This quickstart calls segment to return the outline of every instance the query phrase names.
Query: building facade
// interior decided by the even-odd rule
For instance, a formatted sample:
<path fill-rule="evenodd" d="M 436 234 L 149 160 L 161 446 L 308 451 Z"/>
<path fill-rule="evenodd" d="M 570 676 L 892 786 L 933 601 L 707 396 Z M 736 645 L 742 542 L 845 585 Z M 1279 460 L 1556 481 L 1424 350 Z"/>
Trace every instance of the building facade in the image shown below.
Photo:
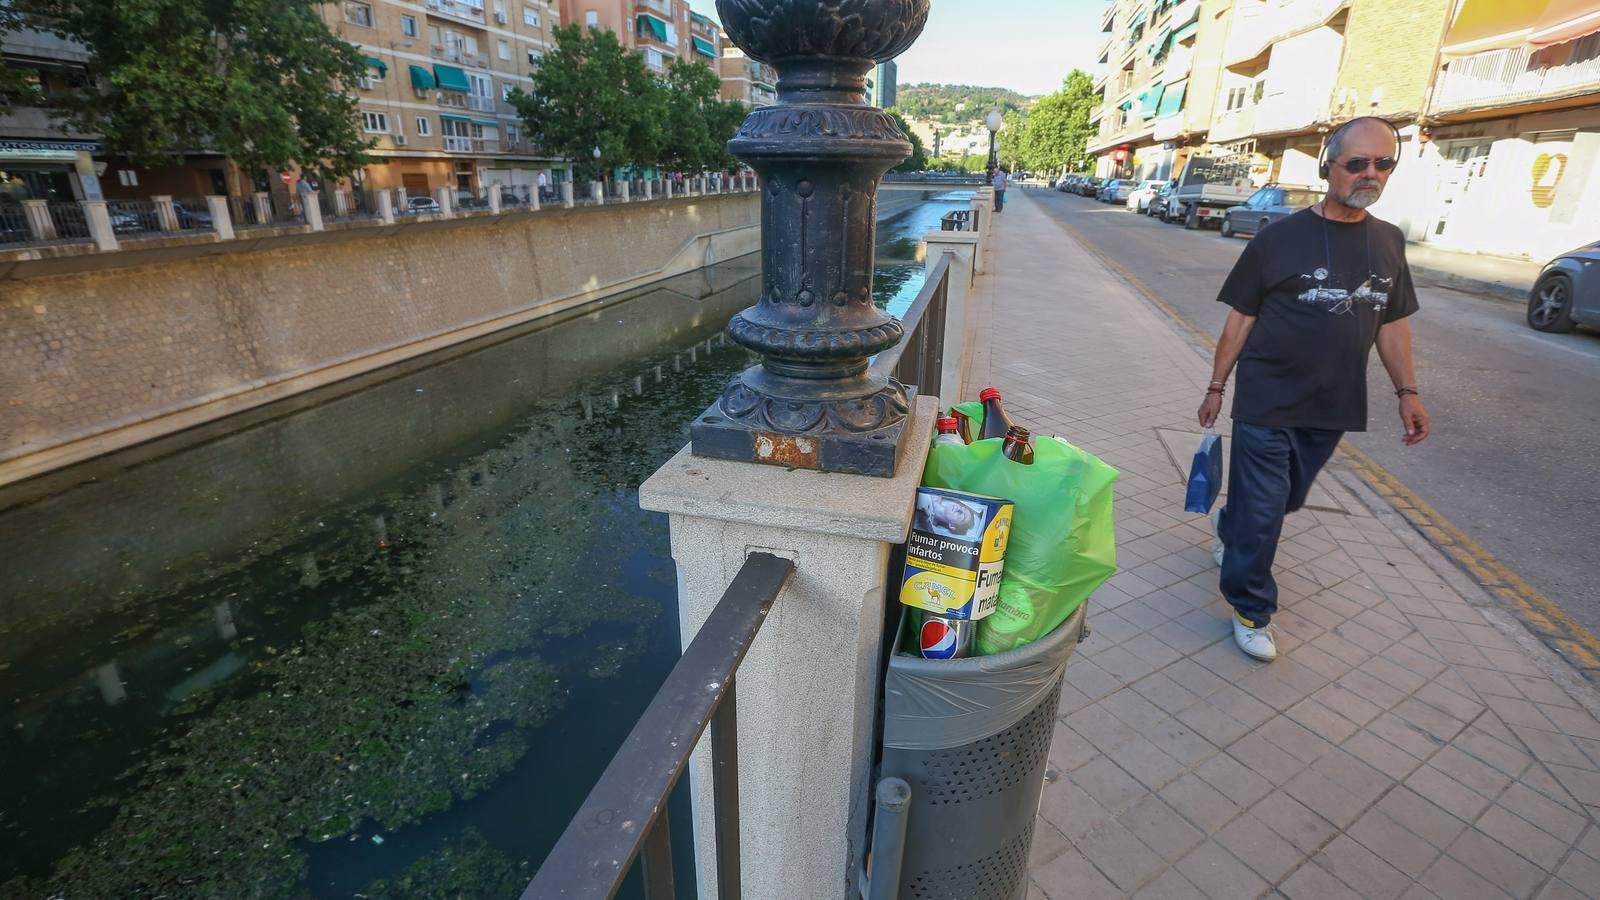
<path fill-rule="evenodd" d="M 1401 163 L 1374 213 L 1401 226 L 1411 239 L 1467 250 L 1544 258 L 1596 239 L 1600 222 L 1600 93 L 1600 0 L 1115 0 L 1105 8 L 1097 90 L 1102 100 L 1092 119 L 1100 128 L 1087 146 L 1102 177 L 1175 178 L 1191 154 L 1243 162 L 1254 182 L 1325 187 L 1316 167 L 1329 133 L 1341 123 L 1362 115 L 1381 116 L 1399 130 Z"/>
<path fill-rule="evenodd" d="M 723 40 L 719 26 L 710 19 L 691 10 L 687 0 L 561 0 L 560 5 L 566 21 L 580 23 L 589 28 L 604 28 L 615 33 L 623 45 L 642 53 L 648 68 L 657 73 L 664 73 L 673 59 L 687 59 L 718 70 Z"/>
<path fill-rule="evenodd" d="M 718 67 L 721 84 L 721 97 L 726 100 L 737 100 L 752 108 L 767 106 L 776 102 L 776 74 L 771 66 L 748 58 L 741 49 L 730 44 L 722 49 Z"/>
<path fill-rule="evenodd" d="M 363 129 L 375 140 L 374 163 L 365 169 L 361 181 L 369 189 L 405 188 L 409 195 L 428 194 L 444 186 L 474 197 L 491 186 L 532 188 L 542 171 L 561 178 L 567 164 L 541 155 L 530 143 L 509 98 L 514 89 L 527 88 L 560 20 L 559 8 L 546 0 L 344 0 L 324 7 L 323 14 L 331 29 L 367 54 L 368 70 L 357 91 Z"/>
<path fill-rule="evenodd" d="M 867 101 L 871 105 L 887 109 L 896 105 L 897 93 L 897 65 L 891 60 L 876 65 L 867 75 Z"/>

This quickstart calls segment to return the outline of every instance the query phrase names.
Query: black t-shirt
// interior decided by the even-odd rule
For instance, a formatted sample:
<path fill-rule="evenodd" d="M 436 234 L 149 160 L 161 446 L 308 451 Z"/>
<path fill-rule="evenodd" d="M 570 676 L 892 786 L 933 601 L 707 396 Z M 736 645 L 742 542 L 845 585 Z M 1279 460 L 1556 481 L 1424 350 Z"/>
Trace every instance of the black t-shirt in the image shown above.
<path fill-rule="evenodd" d="M 1265 228 L 1247 245 L 1219 293 L 1218 300 L 1256 319 L 1238 362 L 1233 417 L 1236 421 L 1268 427 L 1304 427 L 1363 432 L 1367 427 L 1366 376 L 1369 354 L 1381 325 L 1409 316 L 1419 308 L 1405 256 L 1403 234 L 1396 226 L 1369 216 L 1358 222 L 1329 221 L 1306 208 Z"/>

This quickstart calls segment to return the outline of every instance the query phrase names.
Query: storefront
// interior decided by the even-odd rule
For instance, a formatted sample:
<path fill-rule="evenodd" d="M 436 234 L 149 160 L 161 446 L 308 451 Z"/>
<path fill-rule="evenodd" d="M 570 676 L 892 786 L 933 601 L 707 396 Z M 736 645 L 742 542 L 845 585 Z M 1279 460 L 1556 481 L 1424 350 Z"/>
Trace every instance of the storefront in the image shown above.
<path fill-rule="evenodd" d="M 90 141 L 0 136 L 0 196 L 12 201 L 35 199 L 66 201 L 102 198 L 96 165 L 91 156 L 100 150 L 99 143 Z"/>

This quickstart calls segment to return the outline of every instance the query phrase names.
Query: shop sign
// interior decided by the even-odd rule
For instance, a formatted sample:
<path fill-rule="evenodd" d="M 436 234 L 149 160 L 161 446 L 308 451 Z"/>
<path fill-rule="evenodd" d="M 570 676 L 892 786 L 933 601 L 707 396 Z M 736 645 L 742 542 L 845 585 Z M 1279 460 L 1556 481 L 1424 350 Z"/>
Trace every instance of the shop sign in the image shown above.
<path fill-rule="evenodd" d="M 76 153 L 83 152 L 95 153 L 100 151 L 101 147 L 97 142 L 85 141 L 20 138 L 0 138 L 0 155 L 9 156 L 18 156 L 24 154 L 57 153 L 66 153 L 70 158 L 74 158 Z"/>

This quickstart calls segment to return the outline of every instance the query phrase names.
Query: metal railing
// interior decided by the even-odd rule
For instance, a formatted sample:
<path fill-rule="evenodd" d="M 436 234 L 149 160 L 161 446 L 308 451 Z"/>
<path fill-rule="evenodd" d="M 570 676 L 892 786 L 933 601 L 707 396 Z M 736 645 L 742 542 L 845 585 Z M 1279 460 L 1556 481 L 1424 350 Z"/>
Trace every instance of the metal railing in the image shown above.
<path fill-rule="evenodd" d="M 205 197 L 174 198 L 172 205 L 174 221 L 178 231 L 215 231 L 215 225 Z"/>
<path fill-rule="evenodd" d="M 1437 111 L 1488 104 L 1501 104 L 1600 88 L 1600 33 L 1573 41 L 1567 61 L 1561 64 L 1543 64 L 1549 52 L 1524 47 L 1488 52 L 1465 58 L 1452 60 L 1441 75 L 1434 96 L 1433 109 Z"/>
<path fill-rule="evenodd" d="M 126 237 L 154 233 L 159 233 L 163 230 L 156 204 L 148 200 L 111 200 L 106 202 L 106 210 L 115 234 Z"/>
<path fill-rule="evenodd" d="M 941 231 L 976 231 L 978 226 L 978 211 L 973 209 L 961 209 L 948 212 L 941 217 Z"/>
<path fill-rule="evenodd" d="M 34 238 L 25 210 L 21 205 L 8 205 L 0 205 L 0 245 L 32 242 Z"/>
<path fill-rule="evenodd" d="M 775 599 L 794 571 L 793 562 L 765 553 L 751 553 L 524 892 L 521 900 L 608 900 L 616 895 L 636 859 L 642 856 L 646 900 L 671 900 L 675 895 L 666 800 L 688 765 L 693 749 L 709 725 L 718 895 L 725 900 L 740 899 L 736 673 Z"/>
<path fill-rule="evenodd" d="M 987 184 L 988 180 L 981 175 L 935 174 L 907 173 L 892 173 L 883 177 L 882 181 L 886 183 L 902 183 L 954 185 L 974 185 L 981 186 Z"/>
<path fill-rule="evenodd" d="M 950 254 L 942 253 L 940 258 L 929 272 L 922 288 L 901 319 L 905 337 L 893 347 L 878 354 L 871 364 L 872 370 L 891 374 L 904 385 L 917 385 L 920 394 L 938 395 L 942 393 L 942 375 L 945 347 L 945 319 L 950 273 Z"/>

